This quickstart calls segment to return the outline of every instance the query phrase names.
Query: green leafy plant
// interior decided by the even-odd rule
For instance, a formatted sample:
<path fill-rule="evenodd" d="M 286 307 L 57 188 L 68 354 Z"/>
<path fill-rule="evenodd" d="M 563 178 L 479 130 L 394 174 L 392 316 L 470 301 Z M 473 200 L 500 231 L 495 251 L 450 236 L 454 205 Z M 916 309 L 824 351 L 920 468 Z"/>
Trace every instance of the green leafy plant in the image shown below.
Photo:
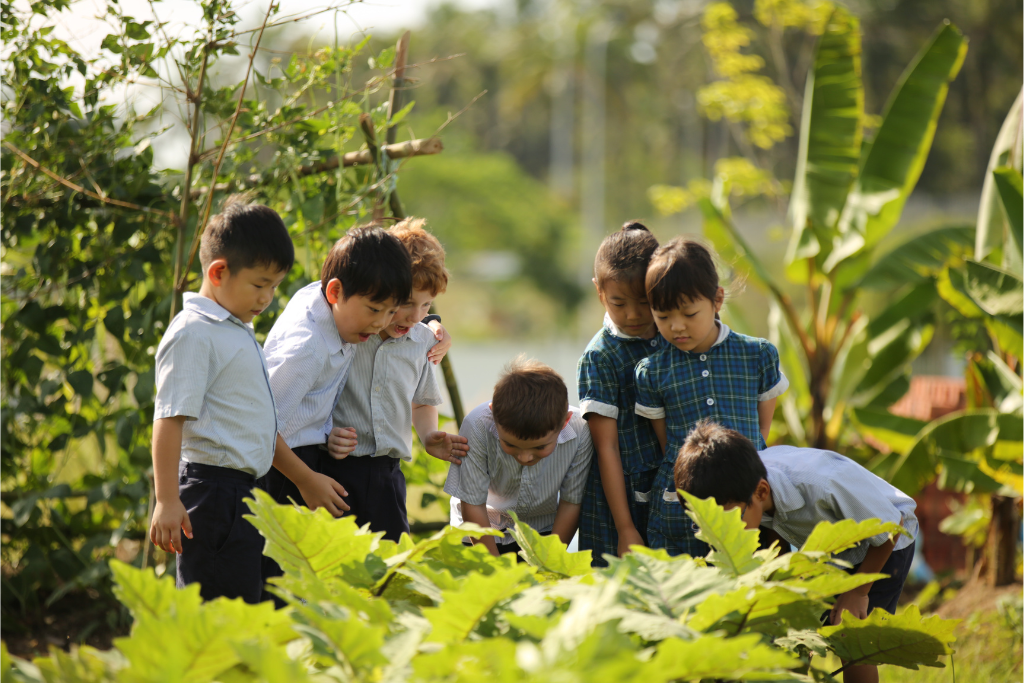
<path fill-rule="evenodd" d="M 896 617 L 876 612 L 864 621 L 847 616 L 842 625 L 822 627 L 819 619 L 833 597 L 880 575 L 851 575 L 831 564 L 829 551 L 809 548 L 779 556 L 776 548 L 757 551 L 756 532 L 744 529 L 742 519 L 711 502 L 687 497 L 690 514 L 715 552 L 709 561 L 641 549 L 598 570 L 589 568 L 589 553 L 569 554 L 556 537 L 544 537 L 519 520 L 513 532 L 523 550 L 521 563 L 510 555 L 494 557 L 481 545 L 465 545 L 463 540 L 500 532 L 471 526 L 445 529 L 415 544 L 407 535 L 397 544 L 343 519 L 276 504 L 264 492 L 256 490 L 250 518 L 268 539 L 266 551 L 285 571 L 272 588 L 289 605 L 281 610 L 224 599 L 201 604 L 196 586 L 176 591 L 173 581 L 113 560 L 117 594 L 135 619 L 131 635 L 119 640 L 111 653 L 83 647 L 27 662 L 4 654 L 0 676 L 14 681 L 272 681 L 285 674 L 290 680 L 467 681 L 623 680 L 648 682 L 705 679 L 830 681 L 836 675 L 814 666 L 831 652 L 851 663 L 878 663 L 907 667 L 942 666 L 941 658 L 949 654 L 956 622 L 923 616 L 913 607 Z M 822 525 L 814 531 L 815 548 L 842 548 L 876 534 L 883 525 L 870 523 Z"/>

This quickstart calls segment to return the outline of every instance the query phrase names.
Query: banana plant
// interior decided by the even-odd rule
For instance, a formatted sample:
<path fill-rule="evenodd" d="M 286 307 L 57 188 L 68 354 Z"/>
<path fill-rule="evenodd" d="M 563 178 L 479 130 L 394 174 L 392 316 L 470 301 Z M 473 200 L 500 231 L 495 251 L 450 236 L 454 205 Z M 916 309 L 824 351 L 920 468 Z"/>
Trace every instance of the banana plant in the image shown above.
<path fill-rule="evenodd" d="M 798 163 L 790 206 L 792 234 L 786 258 L 786 278 L 806 288 L 806 307 L 799 308 L 751 249 L 730 220 L 728 179 L 718 178 L 710 196 L 701 202 L 705 233 L 722 256 L 771 295 L 771 338 L 779 349 L 783 369 L 792 381 L 780 410 L 791 438 L 821 448 L 835 448 L 840 440 L 844 418 L 851 408 L 888 406 L 909 389 L 909 364 L 927 347 L 934 329 L 931 304 L 938 296 L 935 277 L 925 277 L 901 264 L 901 249 L 882 254 L 879 246 L 899 221 L 904 204 L 915 187 L 927 157 L 950 82 L 957 76 L 966 53 L 967 40 L 955 26 L 945 21 L 904 72 L 891 95 L 873 138 L 867 135 L 861 67 L 861 35 L 858 19 L 842 7 L 836 7 L 821 36 L 807 81 L 801 119 Z M 911 245 L 940 264 L 973 241 L 967 227 L 947 230 L 940 241 Z M 865 288 L 883 286 L 892 292 L 889 306 L 871 320 L 860 307 L 860 294 Z"/>

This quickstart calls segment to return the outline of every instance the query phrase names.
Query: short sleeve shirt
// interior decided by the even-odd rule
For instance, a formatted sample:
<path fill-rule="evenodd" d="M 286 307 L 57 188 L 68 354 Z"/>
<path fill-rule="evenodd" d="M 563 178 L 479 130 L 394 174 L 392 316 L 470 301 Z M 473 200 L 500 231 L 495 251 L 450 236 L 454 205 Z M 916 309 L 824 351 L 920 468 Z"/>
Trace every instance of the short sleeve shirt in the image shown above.
<path fill-rule="evenodd" d="M 334 426 L 354 428 L 357 433 L 357 447 L 348 457 L 371 456 L 387 456 L 412 461 L 412 403 L 435 406 L 443 402 L 434 372 L 434 365 L 427 359 L 427 353 L 438 341 L 428 326 L 418 323 L 402 336 L 383 340 L 378 334 L 356 346 L 348 376 L 334 409 L 332 417 Z"/>
<path fill-rule="evenodd" d="M 801 547 L 818 523 L 824 521 L 833 523 L 846 519 L 861 521 L 874 518 L 900 524 L 910 535 L 898 535 L 893 550 L 907 548 L 915 539 L 920 528 L 915 514 L 916 504 L 912 498 L 850 459 L 832 451 L 788 446 L 778 446 L 763 450 L 760 454 L 767 470 L 767 479 L 771 488 L 774 514 L 762 516 L 762 526 L 773 528 L 789 543 Z M 890 537 L 881 533 L 836 556 L 855 565 L 863 561 L 869 547 L 882 545 Z"/>
<path fill-rule="evenodd" d="M 606 313 L 603 327 L 589 343 L 578 363 L 577 374 L 580 411 L 584 416 L 593 413 L 617 420 L 620 455 L 624 474 L 635 474 L 657 468 L 661 462 L 660 448 L 650 420 L 637 414 L 634 409 L 637 401 L 635 375 L 636 365 L 644 358 L 669 344 L 659 333 L 649 340 L 621 333 Z"/>
<path fill-rule="evenodd" d="M 462 458 L 462 465 L 451 464 L 443 490 L 453 496 L 451 524 L 456 526 L 462 523 L 460 500 L 473 505 L 485 505 L 499 512 L 515 511 L 521 520 L 540 532 L 548 532 L 552 529 L 559 500 L 574 504 L 581 504 L 591 462 L 593 449 L 589 429 L 578 408 L 570 406 L 571 418 L 559 433 L 554 451 L 535 465 L 525 466 L 502 450 L 489 403 L 484 403 L 469 413 L 463 422 L 460 434 L 468 439 L 469 453 Z M 511 536 L 507 534 L 504 539 L 498 539 L 499 543 L 512 542 Z"/>
<path fill-rule="evenodd" d="M 330 307 L 317 281 L 302 288 L 292 297 L 269 333 L 264 344 L 272 387 L 277 404 L 282 436 L 289 447 L 325 444 L 332 426 L 331 414 L 347 375 L 354 353 L 354 344 L 344 342 L 339 333 Z"/>
<path fill-rule="evenodd" d="M 156 389 L 154 419 L 185 416 L 182 434 L 181 457 L 184 461 L 240 470 L 260 478 L 271 468 L 278 429 L 276 412 L 266 362 L 251 325 L 245 324 L 211 299 L 194 293 L 186 293 L 182 310 L 172 321 L 160 342 L 156 356 Z"/>
<path fill-rule="evenodd" d="M 638 363 L 636 371 L 637 401 L 635 409 L 639 415 L 653 419 L 665 419 L 667 435 L 665 461 L 674 461 L 688 434 L 699 420 L 707 418 L 741 433 L 762 449 L 766 446 L 760 431 L 757 408 L 759 403 L 780 396 L 788 387 L 788 381 L 779 368 L 779 353 L 769 341 L 732 332 L 724 323 L 719 322 L 719 335 L 712 347 L 702 353 L 682 351 L 668 343 L 661 349 Z"/>

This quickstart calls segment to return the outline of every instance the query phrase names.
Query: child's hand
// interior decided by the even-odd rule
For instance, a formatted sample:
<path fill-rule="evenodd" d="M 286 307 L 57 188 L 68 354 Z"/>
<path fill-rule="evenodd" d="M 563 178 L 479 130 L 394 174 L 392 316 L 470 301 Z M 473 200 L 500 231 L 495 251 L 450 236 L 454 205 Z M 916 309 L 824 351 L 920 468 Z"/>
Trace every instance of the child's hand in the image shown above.
<path fill-rule="evenodd" d="M 634 527 L 624 533 L 620 532 L 618 535 L 618 544 L 617 553 L 620 558 L 629 552 L 630 546 L 634 545 L 645 546 L 643 538 Z"/>
<path fill-rule="evenodd" d="M 328 451 L 331 456 L 336 459 L 342 459 L 348 456 L 357 447 L 357 434 L 355 428 L 333 428 L 328 438 Z"/>
<path fill-rule="evenodd" d="M 452 339 L 445 328 L 437 320 L 432 320 L 428 325 L 434 333 L 435 337 L 438 341 L 428 352 L 428 360 L 436 365 L 442 360 L 452 345 Z"/>
<path fill-rule="evenodd" d="M 469 450 L 467 437 L 440 431 L 429 433 L 423 443 L 426 452 L 436 458 L 458 465 L 462 464 L 461 458 L 466 456 Z"/>
<path fill-rule="evenodd" d="M 855 617 L 859 619 L 867 619 L 868 599 L 868 594 L 858 592 L 858 589 L 854 589 L 838 596 L 834 605 L 830 613 L 830 624 L 837 625 L 841 623 L 844 611 L 850 613 Z"/>
<path fill-rule="evenodd" d="M 312 472 L 308 480 L 301 485 L 297 485 L 305 503 L 310 510 L 314 510 L 320 507 L 325 507 L 334 517 L 341 517 L 345 511 L 350 511 L 350 506 L 346 504 L 342 498 L 347 497 L 348 493 L 341 484 L 330 477 L 320 473 Z"/>
<path fill-rule="evenodd" d="M 175 496 L 173 502 L 165 503 L 158 501 L 155 506 L 150 531 L 150 538 L 152 543 L 166 552 L 175 552 L 179 555 L 182 551 L 181 530 L 191 540 L 193 536 L 191 524 L 186 510 L 180 499 Z"/>

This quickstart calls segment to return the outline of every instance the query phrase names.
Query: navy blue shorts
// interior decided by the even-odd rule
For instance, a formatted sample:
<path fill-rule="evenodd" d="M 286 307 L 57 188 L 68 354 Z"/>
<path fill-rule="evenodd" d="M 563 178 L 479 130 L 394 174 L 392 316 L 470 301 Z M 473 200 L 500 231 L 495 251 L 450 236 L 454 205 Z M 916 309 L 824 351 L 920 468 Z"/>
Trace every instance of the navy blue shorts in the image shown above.
<path fill-rule="evenodd" d="M 894 615 L 914 557 L 916 542 L 905 548 L 893 551 L 879 572 L 888 576 L 873 583 L 868 595 L 868 606 L 867 611 L 869 615 L 874 609 L 879 608 Z M 859 570 L 860 564 L 844 570 L 852 574 Z M 822 623 L 828 623 L 830 612 L 825 612 L 822 618 Z"/>

